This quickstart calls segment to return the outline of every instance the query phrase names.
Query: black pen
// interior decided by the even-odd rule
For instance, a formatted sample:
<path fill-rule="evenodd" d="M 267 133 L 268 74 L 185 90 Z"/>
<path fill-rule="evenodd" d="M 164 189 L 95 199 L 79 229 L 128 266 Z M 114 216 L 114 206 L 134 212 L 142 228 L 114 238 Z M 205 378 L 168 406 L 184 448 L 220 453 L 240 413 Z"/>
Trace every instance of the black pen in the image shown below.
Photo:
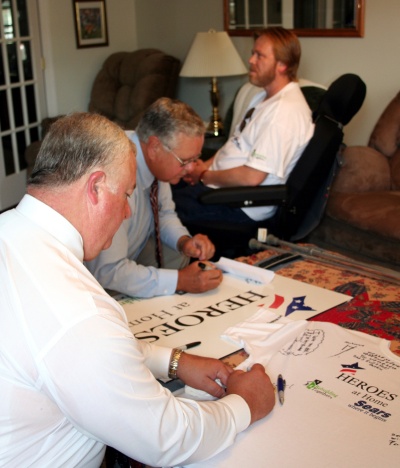
<path fill-rule="evenodd" d="M 284 395 L 285 385 L 286 383 L 281 374 L 278 375 L 277 384 L 277 388 L 279 401 L 281 405 L 284 403 Z"/>
<path fill-rule="evenodd" d="M 215 269 L 213 265 L 212 264 L 208 264 L 203 262 L 199 262 L 198 265 L 201 270 L 206 271 L 210 270 Z"/>
<path fill-rule="evenodd" d="M 201 341 L 195 341 L 197 342 L 192 342 L 182 346 L 177 347 L 182 350 L 187 350 L 198 346 L 201 345 Z"/>

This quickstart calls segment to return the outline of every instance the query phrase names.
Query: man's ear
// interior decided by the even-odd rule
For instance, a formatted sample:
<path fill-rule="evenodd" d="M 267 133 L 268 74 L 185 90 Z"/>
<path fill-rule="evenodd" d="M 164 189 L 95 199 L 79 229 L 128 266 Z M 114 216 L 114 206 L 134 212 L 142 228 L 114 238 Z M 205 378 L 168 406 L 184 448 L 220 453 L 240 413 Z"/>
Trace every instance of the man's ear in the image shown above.
<path fill-rule="evenodd" d="M 158 156 L 159 152 L 162 148 L 162 144 L 160 140 L 157 136 L 153 135 L 152 135 L 148 137 L 147 146 L 147 154 L 150 159 L 153 159 Z"/>
<path fill-rule="evenodd" d="M 98 204 L 100 199 L 102 190 L 106 185 L 106 174 L 102 171 L 97 171 L 90 174 L 87 184 L 87 194 L 89 199 L 93 205 Z"/>
<path fill-rule="evenodd" d="M 277 68 L 278 72 L 282 75 L 286 74 L 287 69 L 287 65 L 280 61 L 278 61 L 277 64 Z"/>

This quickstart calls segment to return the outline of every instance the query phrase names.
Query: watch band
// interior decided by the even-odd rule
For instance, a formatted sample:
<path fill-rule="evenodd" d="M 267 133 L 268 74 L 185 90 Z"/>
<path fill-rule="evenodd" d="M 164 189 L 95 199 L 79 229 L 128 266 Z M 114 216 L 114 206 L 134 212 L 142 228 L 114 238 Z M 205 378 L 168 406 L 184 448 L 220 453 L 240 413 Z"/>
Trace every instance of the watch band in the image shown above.
<path fill-rule="evenodd" d="M 177 372 L 179 361 L 183 352 L 183 350 L 178 348 L 174 348 L 172 351 L 171 355 L 170 364 L 169 362 L 168 377 L 171 379 L 177 379 Z"/>

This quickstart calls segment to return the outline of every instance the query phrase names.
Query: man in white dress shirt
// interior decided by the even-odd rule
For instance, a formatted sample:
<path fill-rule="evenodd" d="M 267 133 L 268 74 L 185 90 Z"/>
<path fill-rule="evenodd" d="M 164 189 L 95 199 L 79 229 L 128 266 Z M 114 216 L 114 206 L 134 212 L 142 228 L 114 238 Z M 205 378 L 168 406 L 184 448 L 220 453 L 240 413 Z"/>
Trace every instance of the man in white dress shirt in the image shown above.
<path fill-rule="evenodd" d="M 237 434 L 272 410 L 275 400 L 273 387 L 262 366 L 257 364 L 248 372 L 234 371 L 218 360 L 200 357 L 134 340 L 122 307 L 108 295 L 83 264 L 109 246 L 121 222 L 131 215 L 128 200 L 135 188 L 135 148 L 122 130 L 104 117 L 78 112 L 54 122 L 44 140 L 28 185 L 27 193 L 16 208 L 0 215 L 0 466 L 71 466 L 100 467 L 107 444 L 132 458 L 154 466 L 172 466 L 206 459 L 233 443 Z M 155 379 L 168 377 L 180 379 L 192 387 L 201 389 L 217 397 L 217 401 L 197 402 L 176 398 Z"/>

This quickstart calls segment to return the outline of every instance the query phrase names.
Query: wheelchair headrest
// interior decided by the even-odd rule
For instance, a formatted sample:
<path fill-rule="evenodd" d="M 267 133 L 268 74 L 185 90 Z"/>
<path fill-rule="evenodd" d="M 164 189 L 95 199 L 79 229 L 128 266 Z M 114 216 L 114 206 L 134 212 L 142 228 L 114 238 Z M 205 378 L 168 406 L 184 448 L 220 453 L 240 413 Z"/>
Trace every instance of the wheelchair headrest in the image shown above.
<path fill-rule="evenodd" d="M 321 115 L 325 115 L 344 125 L 348 124 L 350 121 L 358 111 L 363 103 L 366 95 L 366 86 L 359 76 L 351 73 L 340 76 L 332 83 L 324 95 L 315 113 L 314 118 L 317 118 Z"/>

